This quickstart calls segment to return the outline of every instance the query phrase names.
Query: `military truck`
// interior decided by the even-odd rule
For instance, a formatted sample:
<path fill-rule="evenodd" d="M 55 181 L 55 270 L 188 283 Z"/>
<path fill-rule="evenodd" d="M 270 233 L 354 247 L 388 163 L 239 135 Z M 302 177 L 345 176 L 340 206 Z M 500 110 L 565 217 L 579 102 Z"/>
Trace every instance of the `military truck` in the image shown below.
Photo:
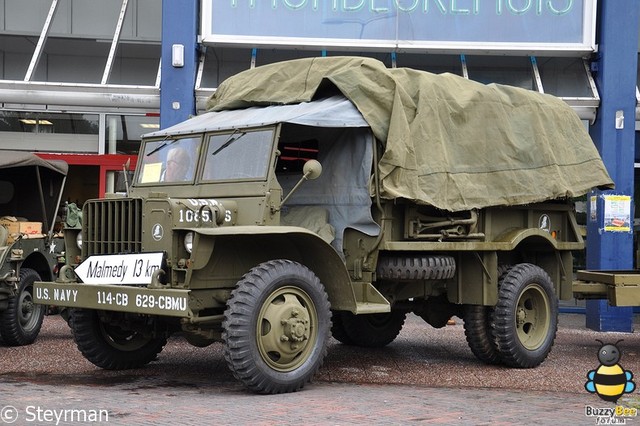
<path fill-rule="evenodd" d="M 54 232 L 60 204 L 68 168 L 64 161 L 46 161 L 31 153 L 1 150 L 0 155 L 0 342 L 12 346 L 26 345 L 32 343 L 38 336 L 46 311 L 46 306 L 35 304 L 33 285 L 35 281 L 55 279 L 58 268 L 63 260 L 64 242 L 61 236 Z"/>
<path fill-rule="evenodd" d="M 137 368 L 156 359 L 171 333 L 180 333 L 194 346 L 223 342 L 225 360 L 236 378 L 256 393 L 290 392 L 302 388 L 321 366 L 330 336 L 345 344 L 379 348 L 392 342 L 402 329 L 407 314 L 413 312 L 435 327 L 443 327 L 453 315 L 463 317 L 469 347 L 481 361 L 522 368 L 536 367 L 547 357 L 556 336 L 558 299 L 571 297 L 572 251 L 583 248 L 570 199 L 594 187 L 612 185 L 601 160 L 577 115 L 563 102 L 551 96 L 504 86 L 479 84 L 454 75 L 436 75 L 408 69 L 389 69 L 373 59 L 343 57 L 298 60 L 258 67 L 239 74 L 222 83 L 210 101 L 209 112 L 144 137 L 135 174 L 127 196 L 92 200 L 84 204 L 82 229 L 67 231 L 67 263 L 56 282 L 37 282 L 37 301 L 71 307 L 70 324 L 79 350 L 94 364 L 105 369 Z M 169 170 L 179 151 L 187 161 L 178 173 Z"/>

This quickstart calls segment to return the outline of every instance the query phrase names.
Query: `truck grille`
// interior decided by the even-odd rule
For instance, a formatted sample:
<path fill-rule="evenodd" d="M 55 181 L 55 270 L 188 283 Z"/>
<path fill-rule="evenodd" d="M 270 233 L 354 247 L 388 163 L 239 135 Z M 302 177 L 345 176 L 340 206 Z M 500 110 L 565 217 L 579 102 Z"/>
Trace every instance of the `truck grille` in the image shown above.
<path fill-rule="evenodd" d="M 104 200 L 91 200 L 85 203 L 83 211 L 83 240 L 82 251 L 83 258 L 93 255 L 104 254 L 112 254 L 135 253 L 141 252 L 142 246 L 142 199 L 106 199 Z"/>

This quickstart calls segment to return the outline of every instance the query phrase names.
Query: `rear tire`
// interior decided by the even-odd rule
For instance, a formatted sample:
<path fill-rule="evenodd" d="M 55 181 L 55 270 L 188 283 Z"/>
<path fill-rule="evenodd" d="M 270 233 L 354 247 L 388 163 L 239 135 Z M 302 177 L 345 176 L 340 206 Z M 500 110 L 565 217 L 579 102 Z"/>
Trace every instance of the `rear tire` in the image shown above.
<path fill-rule="evenodd" d="M 474 355 L 482 362 L 493 365 L 501 363 L 500 355 L 498 350 L 497 343 L 493 335 L 493 330 L 491 314 L 494 307 L 479 305 L 464 305 L 464 327 L 466 339 L 469 347 Z"/>
<path fill-rule="evenodd" d="M 523 263 L 514 266 L 506 275 L 502 281 L 499 291 L 499 298 L 494 313 L 495 334 L 501 359 L 508 366 L 520 368 L 529 368 L 536 367 L 544 361 L 553 346 L 557 330 L 558 302 L 551 279 L 545 271 L 536 265 Z"/>
<path fill-rule="evenodd" d="M 391 343 L 399 334 L 404 324 L 407 314 L 403 311 L 392 311 L 388 313 L 368 314 L 355 315 L 350 312 L 344 311 L 340 312 L 345 334 L 349 337 L 350 344 L 362 347 L 383 347 Z"/>
<path fill-rule="evenodd" d="M 352 345 L 353 343 L 352 339 L 348 335 L 344 327 L 342 319 L 342 311 L 334 311 L 332 314 L 332 325 L 331 330 L 333 338 L 346 345 Z"/>
<path fill-rule="evenodd" d="M 0 333 L 5 344 L 9 346 L 18 346 L 27 345 L 33 343 L 39 334 L 43 321 L 46 309 L 45 305 L 36 304 L 33 302 L 34 282 L 41 281 L 41 277 L 35 270 L 27 268 L 21 268 L 19 276 L 20 282 L 17 295 L 9 299 L 7 309 L 3 311 L 0 320 Z"/>
<path fill-rule="evenodd" d="M 70 313 L 69 323 L 76 345 L 85 358 L 98 367 L 109 370 L 121 370 L 139 368 L 156 359 L 168 341 L 165 337 L 149 337 L 135 331 L 125 329 L 113 324 L 102 322 L 97 310 L 73 309 Z"/>
<path fill-rule="evenodd" d="M 466 340 L 472 352 L 480 361 L 493 365 L 502 363 L 495 334 L 494 315 L 495 306 L 473 305 L 464 305 L 464 325 Z M 502 281 L 511 268 L 511 265 L 500 265 L 498 268 L 498 291 L 500 288 Z"/>

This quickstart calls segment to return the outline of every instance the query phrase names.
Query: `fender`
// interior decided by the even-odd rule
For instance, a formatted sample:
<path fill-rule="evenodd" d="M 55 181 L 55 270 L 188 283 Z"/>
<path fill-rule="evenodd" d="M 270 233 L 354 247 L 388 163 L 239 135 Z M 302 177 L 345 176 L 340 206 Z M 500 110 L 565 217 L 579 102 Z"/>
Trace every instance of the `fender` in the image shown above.
<path fill-rule="evenodd" d="M 547 243 L 557 250 L 559 249 L 559 242 L 551 236 L 547 231 L 535 228 L 514 228 L 500 235 L 493 240 L 494 243 L 500 243 L 498 250 L 513 250 L 522 242 L 531 238 L 536 239 L 542 239 Z"/>
<path fill-rule="evenodd" d="M 231 249 L 242 253 L 243 273 L 262 262 L 279 258 L 285 258 L 299 262 L 313 271 L 324 285 L 333 309 L 355 311 L 356 301 L 349 273 L 344 262 L 335 249 L 316 234 L 304 228 L 292 226 L 231 226 L 215 228 L 191 228 L 195 235 L 192 254 L 192 269 L 196 270 L 205 268 L 214 256 L 214 251 Z"/>
<path fill-rule="evenodd" d="M 580 250 L 584 248 L 584 244 L 582 241 L 576 242 L 559 242 L 543 229 L 535 229 L 517 228 L 506 232 L 500 235 L 495 241 L 504 243 L 507 247 L 501 247 L 497 250 L 504 250 L 509 251 L 518 248 L 528 248 L 534 245 L 545 245 L 547 244 L 553 248 L 554 252 L 549 252 L 545 255 L 539 254 L 537 262 L 550 276 L 552 280 L 555 284 L 557 293 L 560 299 L 565 300 L 571 298 L 571 293 L 573 262 L 572 254 L 570 250 Z"/>

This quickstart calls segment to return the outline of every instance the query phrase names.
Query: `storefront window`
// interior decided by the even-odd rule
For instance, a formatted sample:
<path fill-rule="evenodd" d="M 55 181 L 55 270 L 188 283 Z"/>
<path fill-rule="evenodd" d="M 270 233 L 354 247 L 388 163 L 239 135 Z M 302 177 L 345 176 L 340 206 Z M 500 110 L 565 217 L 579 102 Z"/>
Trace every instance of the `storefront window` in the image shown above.
<path fill-rule="evenodd" d="M 142 135 L 152 132 L 159 129 L 159 117 L 155 116 L 135 115 L 107 115 L 106 119 L 105 144 L 105 154 L 131 154 L 136 155 L 139 151 Z"/>
<path fill-rule="evenodd" d="M 54 113 L 0 111 L 0 132 L 50 133 L 61 134 L 77 134 L 98 135 L 98 114 L 76 114 Z"/>
<path fill-rule="evenodd" d="M 594 98 L 594 96 L 584 64 L 583 58 L 545 58 L 539 57 L 537 59 L 543 86 L 545 92 L 559 97 L 576 98 L 574 97 L 587 98 Z"/>
<path fill-rule="evenodd" d="M 515 57 L 479 56 L 467 56 L 466 60 L 470 79 L 485 84 L 496 83 L 519 87 L 531 90 L 535 90 L 534 80 L 531 62 L 528 56 Z"/>
<path fill-rule="evenodd" d="M 215 88 L 228 77 L 250 68 L 252 57 L 252 49 L 226 48 L 219 48 L 208 46 L 205 55 L 202 76 L 198 88 Z M 389 68 L 393 67 L 392 53 L 361 52 L 349 51 L 293 50 L 264 48 L 256 50 L 255 65 L 258 66 L 283 61 L 310 57 L 333 56 L 354 56 L 374 58 L 382 62 Z M 403 53 L 397 53 L 396 58 L 396 66 L 412 68 L 435 73 L 442 73 L 447 72 L 461 75 L 462 66 L 459 55 L 434 55 Z"/>
<path fill-rule="evenodd" d="M 113 84 L 154 86 L 156 82 L 160 60 L 161 46 L 158 44 L 145 44 L 119 43 L 108 83 Z"/>
<path fill-rule="evenodd" d="M 63 152 L 96 153 L 98 148 L 99 118 L 98 114 L 81 114 L 38 112 L 6 111 L 0 111 L 0 137 L 3 149 L 26 150 L 37 152 Z"/>
<path fill-rule="evenodd" d="M 206 88 L 217 88 L 219 84 L 227 78 L 237 73 L 250 68 L 251 64 L 251 49 L 218 48 L 212 47 L 207 47 L 203 67 L 202 78 L 199 87 Z"/>
<path fill-rule="evenodd" d="M 399 53 L 397 56 L 397 66 L 423 70 L 426 71 L 437 74 L 446 73 L 450 73 L 458 75 L 462 75 L 462 65 L 459 55 L 441 55 L 419 54 Z"/>

